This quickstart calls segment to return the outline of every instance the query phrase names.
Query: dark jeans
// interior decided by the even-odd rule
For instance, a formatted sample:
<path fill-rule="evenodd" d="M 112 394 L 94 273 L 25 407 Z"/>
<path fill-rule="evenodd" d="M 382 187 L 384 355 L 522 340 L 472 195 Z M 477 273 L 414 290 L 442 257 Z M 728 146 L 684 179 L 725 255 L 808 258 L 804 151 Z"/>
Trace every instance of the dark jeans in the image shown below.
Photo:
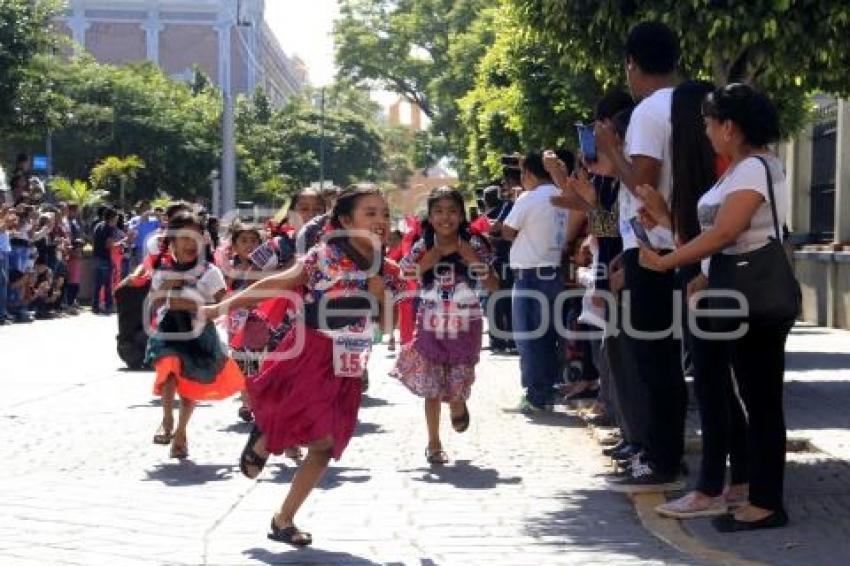
<path fill-rule="evenodd" d="M 731 470 L 731 481 L 733 485 L 747 483 L 748 473 L 747 441 L 746 437 L 747 423 L 741 402 L 736 393 L 731 369 L 732 359 L 732 347 L 728 341 L 707 340 L 691 336 L 691 358 L 693 363 L 694 390 L 699 409 L 702 443 L 702 457 L 696 489 L 706 495 L 714 497 L 721 495 L 724 488 L 728 456 Z M 708 330 L 707 324 L 698 323 L 700 328 Z"/>
<path fill-rule="evenodd" d="M 503 333 L 513 333 L 512 306 L 512 300 L 510 296 L 506 294 L 498 298 L 493 306 L 488 308 L 489 319 L 488 320 L 488 329 L 498 328 Z M 491 329 L 489 338 L 491 349 L 502 350 L 516 347 L 514 341 L 510 339 L 498 338 L 494 336 Z M 514 280 L 512 272 L 506 267 L 500 271 L 500 285 L 499 290 L 504 291 L 512 289 Z M 490 310 L 492 307 L 492 314 Z"/>
<path fill-rule="evenodd" d="M 557 343 L 558 339 L 555 324 L 555 302 L 558 294 L 565 289 L 560 270 L 551 266 L 537 269 L 515 271 L 514 292 L 512 302 L 515 339 L 519 353 L 522 382 L 528 401 L 535 405 L 542 407 L 550 403 L 554 396 L 554 386 L 558 377 Z M 527 335 L 533 332 L 539 333 L 532 338 Z"/>
<path fill-rule="evenodd" d="M 75 305 L 78 296 L 80 285 L 73 283 L 66 283 L 64 290 L 64 304 L 70 307 Z"/>
<path fill-rule="evenodd" d="M 9 252 L 0 251 L 0 320 L 5 320 L 7 316 L 8 285 L 9 275 Z"/>
<path fill-rule="evenodd" d="M 96 262 L 92 303 L 92 310 L 96 311 L 100 310 L 100 294 L 103 289 L 105 298 L 105 308 L 110 311 L 113 305 L 112 286 L 112 262 L 108 259 L 96 258 Z"/>
<path fill-rule="evenodd" d="M 687 392 L 681 364 L 681 342 L 673 336 L 675 273 L 659 273 L 641 267 L 638 262 L 639 250 L 631 249 L 624 252 L 625 289 L 631 292 L 623 301 L 623 308 L 630 314 L 632 331 L 667 333 L 665 337 L 655 338 L 627 335 L 626 342 L 634 353 L 637 370 L 640 380 L 647 392 L 648 406 L 648 423 L 644 454 L 657 473 L 674 474 L 678 472 L 684 449 L 684 429 L 687 407 Z"/>
<path fill-rule="evenodd" d="M 747 334 L 733 344 L 732 363 L 739 389 L 748 417 L 747 438 L 749 457 L 749 500 L 753 505 L 770 510 L 783 509 L 783 489 L 785 465 L 786 437 L 783 402 L 783 385 L 785 366 L 785 345 L 791 324 L 751 326 Z"/>

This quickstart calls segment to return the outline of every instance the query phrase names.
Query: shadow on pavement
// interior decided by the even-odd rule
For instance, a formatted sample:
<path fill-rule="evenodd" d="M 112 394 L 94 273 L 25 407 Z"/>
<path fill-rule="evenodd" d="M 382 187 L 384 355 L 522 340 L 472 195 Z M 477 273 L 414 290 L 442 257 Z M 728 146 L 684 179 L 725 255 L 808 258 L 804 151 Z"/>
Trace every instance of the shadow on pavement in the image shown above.
<path fill-rule="evenodd" d="M 366 422 L 361 421 L 357 425 L 355 429 L 354 436 L 360 436 L 370 434 L 382 434 L 387 432 L 385 428 L 381 425 L 376 423 Z"/>
<path fill-rule="evenodd" d="M 336 467 L 332 462 L 317 486 L 318 490 L 331 490 L 350 483 L 364 483 L 372 479 L 368 469 L 362 468 Z M 258 482 L 281 483 L 290 483 L 298 466 L 290 464 L 291 461 L 287 459 L 286 464 L 279 464 L 274 470 L 271 477 L 258 479 Z"/>
<path fill-rule="evenodd" d="M 527 518 L 523 530 L 525 534 L 535 538 L 544 537 L 557 539 L 560 544 L 568 545 L 566 552 L 573 550 L 578 553 L 599 553 L 598 563 L 612 562 L 621 563 L 611 555 L 618 554 L 627 557 L 635 557 L 637 563 L 648 561 L 660 561 L 664 563 L 686 564 L 702 564 L 691 557 L 684 561 L 682 555 L 648 533 L 635 517 L 633 507 L 625 496 L 605 490 L 578 489 L 557 493 L 553 498 L 564 503 L 559 511 L 545 513 Z M 598 561 L 583 557 L 590 564 Z"/>
<path fill-rule="evenodd" d="M 127 409 L 152 408 L 162 408 L 162 402 L 161 397 L 154 397 L 147 402 L 147 403 L 131 405 L 127 406 Z M 196 402 L 195 407 L 198 408 L 213 406 L 207 402 Z M 178 395 L 174 401 L 174 409 L 177 410 L 180 406 L 180 399 Z"/>
<path fill-rule="evenodd" d="M 500 477 L 498 470 L 491 468 L 483 468 L 473 465 L 469 460 L 457 460 L 443 466 L 437 465 L 426 467 L 404 470 L 398 470 L 402 473 L 421 473 L 419 477 L 412 476 L 412 480 L 427 483 L 446 483 L 460 489 L 493 489 L 498 485 L 513 485 L 522 483 L 522 477 Z"/>
<path fill-rule="evenodd" d="M 190 460 L 184 460 L 176 463 L 160 464 L 156 465 L 152 470 L 146 470 L 147 478 L 143 481 L 159 481 L 168 486 L 178 486 L 201 485 L 216 481 L 224 481 L 232 479 L 236 466 L 232 465 L 202 464 L 196 464 Z"/>
<path fill-rule="evenodd" d="M 835 370 L 845 370 L 850 368 L 850 353 L 820 352 L 807 352 L 793 351 L 786 354 L 786 371 L 793 371 Z"/>
<path fill-rule="evenodd" d="M 221 432 L 230 433 L 234 433 L 247 434 L 251 431 L 253 424 L 252 422 L 246 422 L 239 420 L 241 421 L 236 421 L 224 427 L 217 429 Z"/>
<path fill-rule="evenodd" d="M 320 549 L 313 548 L 284 550 L 280 552 L 273 552 L 263 548 L 252 548 L 242 552 L 247 558 L 265 564 L 329 565 L 340 564 L 355 566 L 379 566 L 379 564 L 370 560 L 352 555 L 348 553 L 324 551 Z"/>
<path fill-rule="evenodd" d="M 380 398 L 370 396 L 364 393 L 361 400 L 361 408 L 372 408 L 379 407 L 394 406 L 395 404 Z"/>

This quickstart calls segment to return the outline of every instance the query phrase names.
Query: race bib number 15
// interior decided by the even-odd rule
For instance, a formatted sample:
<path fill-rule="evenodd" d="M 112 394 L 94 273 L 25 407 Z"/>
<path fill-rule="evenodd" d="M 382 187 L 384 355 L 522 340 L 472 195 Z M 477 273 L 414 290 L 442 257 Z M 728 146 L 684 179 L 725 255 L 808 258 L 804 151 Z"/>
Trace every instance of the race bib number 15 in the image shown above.
<path fill-rule="evenodd" d="M 333 339 L 333 350 L 334 372 L 337 377 L 358 378 L 362 376 L 367 367 L 371 344 L 371 337 L 364 334 L 357 334 L 346 333 L 336 335 Z"/>

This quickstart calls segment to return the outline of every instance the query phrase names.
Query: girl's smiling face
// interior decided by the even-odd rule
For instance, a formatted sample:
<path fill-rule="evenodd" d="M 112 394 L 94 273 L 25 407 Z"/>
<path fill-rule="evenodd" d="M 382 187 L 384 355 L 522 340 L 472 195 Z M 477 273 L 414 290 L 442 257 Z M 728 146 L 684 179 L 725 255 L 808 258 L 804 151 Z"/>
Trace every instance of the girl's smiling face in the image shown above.
<path fill-rule="evenodd" d="M 367 194 L 358 199 L 351 214 L 339 219 L 344 229 L 352 231 L 351 239 L 374 248 L 376 243 L 375 237 L 381 245 L 385 245 L 389 234 L 390 216 L 389 208 L 384 198 L 377 194 Z M 366 233 L 374 235 L 374 237 L 369 237 Z"/>
<path fill-rule="evenodd" d="M 452 199 L 448 198 L 442 198 L 433 204 L 429 212 L 429 222 L 438 236 L 449 237 L 457 235 L 463 218 L 463 212 L 456 202 Z"/>

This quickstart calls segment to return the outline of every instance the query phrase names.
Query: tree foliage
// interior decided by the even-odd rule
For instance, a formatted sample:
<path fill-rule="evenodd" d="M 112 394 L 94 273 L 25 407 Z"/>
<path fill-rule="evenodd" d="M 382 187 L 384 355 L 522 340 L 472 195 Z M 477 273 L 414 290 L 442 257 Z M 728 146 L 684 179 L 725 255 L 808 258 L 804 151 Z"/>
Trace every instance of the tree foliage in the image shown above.
<path fill-rule="evenodd" d="M 632 25 L 647 19 L 663 21 L 679 34 L 683 53 L 683 73 L 688 76 L 711 79 L 718 84 L 739 81 L 748 82 L 766 91 L 778 104 L 785 132 L 793 133 L 801 126 L 805 116 L 810 94 L 814 91 L 825 91 L 845 95 L 850 93 L 850 4 L 843 0 L 752 0 L 744 3 L 727 0 L 568 0 L 511 0 L 528 27 L 539 31 L 562 46 L 561 54 L 565 64 L 575 72 L 590 71 L 605 85 L 622 83 L 625 38 Z"/>
<path fill-rule="evenodd" d="M 0 0 L 0 131 L 9 131 L 18 121 L 22 106 L 21 93 L 32 92 L 31 83 L 40 83 L 40 76 L 32 66 L 32 61 L 39 55 L 47 54 L 56 49 L 59 39 L 52 31 L 52 19 L 59 9 L 59 3 L 52 0 Z"/>
<path fill-rule="evenodd" d="M 557 147 L 567 145 L 575 146 L 575 121 L 590 119 L 590 110 L 602 92 L 601 86 L 592 73 L 569 69 L 560 55 L 560 44 L 529 28 L 519 19 L 517 11 L 510 4 L 502 4 L 494 16 L 495 26 L 502 31 L 482 59 L 475 75 L 475 86 L 459 101 L 463 111 L 462 120 L 468 133 L 466 150 L 468 178 L 475 184 L 482 184 L 500 174 L 499 156 L 525 148 Z"/>
<path fill-rule="evenodd" d="M 463 148 L 464 133 L 459 118 L 460 109 L 457 102 L 473 85 L 475 68 L 486 48 L 493 41 L 496 31 L 487 16 L 492 1 L 478 0 L 342 0 L 340 10 L 340 17 L 335 26 L 336 56 L 340 78 L 354 83 L 380 87 L 396 92 L 412 103 L 418 105 L 431 122 L 432 142 L 440 143 L 448 150 L 457 153 Z"/>
<path fill-rule="evenodd" d="M 80 180 L 70 180 L 64 177 L 58 176 L 51 179 L 50 184 L 50 188 L 60 199 L 69 203 L 78 205 L 81 208 L 91 208 L 103 203 L 109 195 L 108 191 L 94 188 L 87 182 Z"/>

